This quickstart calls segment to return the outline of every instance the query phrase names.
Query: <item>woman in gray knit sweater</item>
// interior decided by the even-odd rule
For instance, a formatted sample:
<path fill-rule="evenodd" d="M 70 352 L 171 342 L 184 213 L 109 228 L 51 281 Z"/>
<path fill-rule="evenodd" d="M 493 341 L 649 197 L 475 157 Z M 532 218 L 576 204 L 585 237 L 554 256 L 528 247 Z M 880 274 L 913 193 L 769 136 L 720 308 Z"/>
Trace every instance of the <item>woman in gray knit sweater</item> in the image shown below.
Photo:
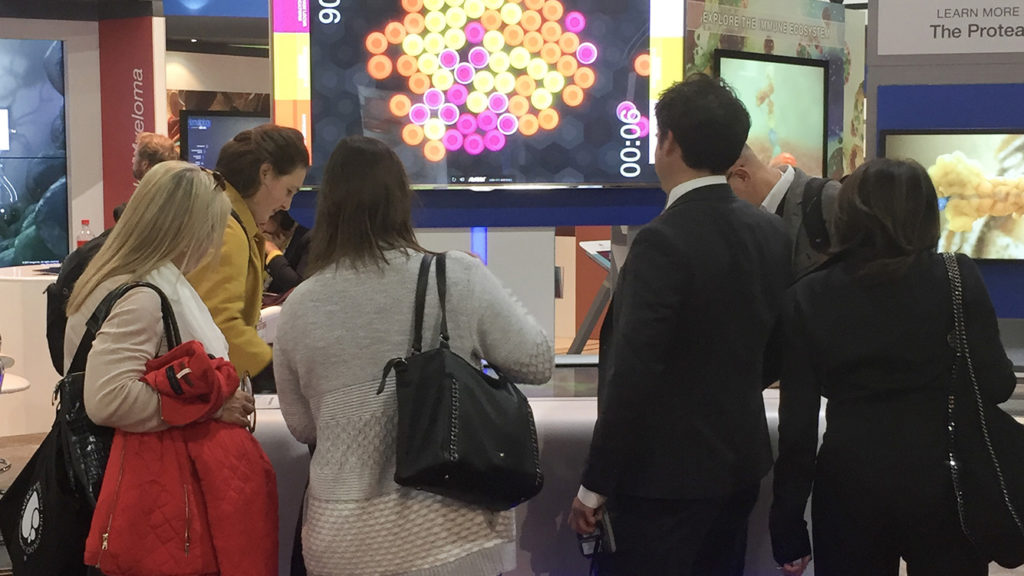
<path fill-rule="evenodd" d="M 361 575 L 495 575 L 515 568 L 515 525 L 512 511 L 496 513 L 433 494 L 398 486 L 394 481 L 397 402 L 393 383 L 376 395 L 382 369 L 389 359 L 407 354 L 410 344 L 415 287 L 423 248 L 416 242 L 411 223 L 412 192 L 399 157 L 382 143 L 362 136 L 342 139 L 328 161 L 319 198 L 310 256 L 310 277 L 295 290 L 284 305 L 275 344 L 275 371 L 281 408 L 290 431 L 301 442 L 317 445 L 311 464 L 302 535 L 306 568 L 314 576 Z M 546 334 L 479 261 L 458 251 L 448 254 L 447 314 L 453 352 L 476 363 L 485 357 L 516 382 L 543 383 L 551 379 L 554 347 Z M 423 348 L 436 347 L 441 320 L 436 297 L 427 299 Z M 432 277 L 427 294 L 437 294 Z"/>

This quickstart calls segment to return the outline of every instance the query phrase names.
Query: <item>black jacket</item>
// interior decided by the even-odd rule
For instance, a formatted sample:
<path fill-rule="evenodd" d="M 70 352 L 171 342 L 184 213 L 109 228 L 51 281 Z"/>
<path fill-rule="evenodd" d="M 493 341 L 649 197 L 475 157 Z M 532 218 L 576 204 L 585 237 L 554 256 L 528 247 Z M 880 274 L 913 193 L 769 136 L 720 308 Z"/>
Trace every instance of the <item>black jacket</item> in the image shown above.
<path fill-rule="evenodd" d="M 839 256 L 824 268 L 805 277 L 789 290 L 783 316 L 784 356 L 780 394 L 779 455 L 775 468 L 774 495 L 770 519 L 774 557 L 783 564 L 812 553 L 804 513 L 813 482 L 848 482 L 856 476 L 855 488 L 842 494 L 849 507 L 875 493 L 899 503 L 899 519 L 913 523 L 919 516 L 922 522 L 935 501 L 934 490 L 944 490 L 950 474 L 946 462 L 946 402 L 953 360 L 948 338 L 953 328 L 951 295 L 942 256 L 932 253 L 922 255 L 899 279 L 868 282 L 856 275 L 857 266 Z M 969 346 L 982 393 L 993 403 L 1002 403 L 1014 392 L 1015 374 L 1000 342 L 995 312 L 975 263 L 959 254 Z M 828 398 L 826 435 L 818 450 L 820 397 Z"/>
<path fill-rule="evenodd" d="M 583 479 L 584 487 L 607 496 L 619 494 L 661 499 L 706 498 L 728 494 L 756 483 L 770 469 L 772 458 L 762 396 L 762 360 L 765 346 L 781 308 L 783 295 L 790 279 L 790 241 L 779 220 L 738 199 L 727 185 L 710 185 L 687 192 L 637 234 L 617 284 L 612 306 L 601 332 L 599 414 Z"/>
<path fill-rule="evenodd" d="M 266 291 L 277 294 L 284 294 L 299 284 L 304 278 L 311 238 L 310 230 L 297 224 L 291 240 L 281 256 L 274 257 L 268 264 L 268 272 L 272 280 Z"/>

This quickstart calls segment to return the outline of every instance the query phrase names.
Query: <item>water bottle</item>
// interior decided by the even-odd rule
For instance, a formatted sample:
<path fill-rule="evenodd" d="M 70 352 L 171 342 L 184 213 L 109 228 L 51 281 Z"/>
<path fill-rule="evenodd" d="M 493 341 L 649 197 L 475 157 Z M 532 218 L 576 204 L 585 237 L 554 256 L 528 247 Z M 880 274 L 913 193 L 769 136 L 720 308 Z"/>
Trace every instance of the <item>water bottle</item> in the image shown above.
<path fill-rule="evenodd" d="M 84 218 L 81 222 L 81 227 L 76 237 L 77 247 L 81 247 L 93 239 L 93 234 L 89 226 L 90 220 Z"/>

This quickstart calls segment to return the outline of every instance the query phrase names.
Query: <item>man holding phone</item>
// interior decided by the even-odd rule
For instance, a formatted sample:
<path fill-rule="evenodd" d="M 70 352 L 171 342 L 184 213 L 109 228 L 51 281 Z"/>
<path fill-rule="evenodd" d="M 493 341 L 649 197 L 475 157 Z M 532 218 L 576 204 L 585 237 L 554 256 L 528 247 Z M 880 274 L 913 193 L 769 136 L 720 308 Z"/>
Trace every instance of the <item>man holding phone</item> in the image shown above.
<path fill-rule="evenodd" d="M 580 490 L 571 507 L 570 524 L 579 534 L 592 534 L 604 518 L 605 532 L 614 519 L 615 552 L 598 552 L 596 562 L 599 575 L 743 576 L 747 519 L 757 499 L 760 480 L 771 467 L 772 457 L 762 395 L 763 355 L 790 279 L 790 240 L 778 219 L 735 197 L 724 176 L 739 156 L 749 133 L 750 117 L 727 84 L 698 74 L 666 90 L 657 104 L 658 141 L 654 166 L 668 198 L 666 210 L 637 234 L 619 279 L 601 334 L 598 416 Z"/>

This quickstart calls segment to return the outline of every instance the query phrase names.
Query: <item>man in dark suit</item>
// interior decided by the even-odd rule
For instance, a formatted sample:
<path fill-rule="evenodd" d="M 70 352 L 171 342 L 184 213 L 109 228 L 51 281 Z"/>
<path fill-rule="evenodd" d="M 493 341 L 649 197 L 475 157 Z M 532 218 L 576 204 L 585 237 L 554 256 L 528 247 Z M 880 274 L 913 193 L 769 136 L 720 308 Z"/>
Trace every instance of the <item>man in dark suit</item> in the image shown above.
<path fill-rule="evenodd" d="M 666 210 L 638 233 L 621 273 L 601 337 L 599 411 L 580 491 L 573 504 L 569 522 L 579 534 L 592 534 L 602 514 L 613 529 L 617 551 L 598 555 L 598 568 L 601 575 L 743 575 L 747 519 L 757 499 L 760 480 L 772 466 L 772 456 L 762 396 L 762 357 L 789 281 L 789 240 L 779 220 L 736 198 L 723 176 L 738 158 L 750 127 L 749 115 L 730 89 L 720 81 L 700 74 L 668 89 L 657 104 L 658 142 L 654 166 L 668 198 Z"/>
<path fill-rule="evenodd" d="M 772 167 L 763 163 L 749 146 L 745 146 L 740 157 L 727 173 L 728 182 L 738 197 L 769 212 L 781 217 L 793 243 L 792 258 L 792 268 L 795 280 L 821 266 L 829 257 L 827 250 L 834 235 L 834 221 L 840 184 L 837 180 L 813 178 L 795 166 Z M 804 201 L 811 203 L 805 211 Z"/>

